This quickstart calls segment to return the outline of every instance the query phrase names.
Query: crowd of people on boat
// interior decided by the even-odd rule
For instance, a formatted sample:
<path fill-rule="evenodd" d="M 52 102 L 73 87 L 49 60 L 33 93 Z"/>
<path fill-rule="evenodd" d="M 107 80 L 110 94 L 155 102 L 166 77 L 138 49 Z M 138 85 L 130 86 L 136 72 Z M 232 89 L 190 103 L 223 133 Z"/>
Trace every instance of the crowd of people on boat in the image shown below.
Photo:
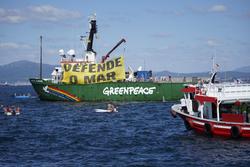
<path fill-rule="evenodd" d="M 19 115 L 21 110 L 19 106 L 5 106 L 1 105 L 1 108 L 3 108 L 3 111 L 5 115 Z"/>

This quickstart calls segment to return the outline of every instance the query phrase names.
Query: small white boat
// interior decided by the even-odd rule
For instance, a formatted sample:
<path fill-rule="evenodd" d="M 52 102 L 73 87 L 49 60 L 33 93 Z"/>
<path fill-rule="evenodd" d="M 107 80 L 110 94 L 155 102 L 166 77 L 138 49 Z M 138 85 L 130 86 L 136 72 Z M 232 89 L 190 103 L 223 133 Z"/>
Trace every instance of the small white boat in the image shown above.
<path fill-rule="evenodd" d="M 12 115 L 12 112 L 4 112 L 4 114 L 8 116 Z"/>
<path fill-rule="evenodd" d="M 20 115 L 20 108 L 18 107 L 13 108 L 11 107 L 4 107 L 3 110 L 4 114 L 8 116 L 13 115 Z"/>
<path fill-rule="evenodd" d="M 24 99 L 31 98 L 31 95 L 28 93 L 27 95 L 23 94 L 24 95 L 17 95 L 15 92 L 14 96 L 15 98 L 20 99 Z"/>
<path fill-rule="evenodd" d="M 118 112 L 116 109 L 113 111 L 105 109 L 95 109 L 95 112 Z"/>

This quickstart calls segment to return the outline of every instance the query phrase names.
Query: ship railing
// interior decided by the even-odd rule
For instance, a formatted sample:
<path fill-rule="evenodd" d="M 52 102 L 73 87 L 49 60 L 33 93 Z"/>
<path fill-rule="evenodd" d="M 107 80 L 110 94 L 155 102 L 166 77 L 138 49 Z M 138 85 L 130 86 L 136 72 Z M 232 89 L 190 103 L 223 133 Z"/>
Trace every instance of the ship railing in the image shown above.
<path fill-rule="evenodd" d="M 210 96 L 217 97 L 217 98 L 222 100 L 225 99 L 248 99 L 250 96 L 250 84 L 218 84 L 216 85 L 209 85 L 208 87 L 208 91 L 207 95 Z"/>

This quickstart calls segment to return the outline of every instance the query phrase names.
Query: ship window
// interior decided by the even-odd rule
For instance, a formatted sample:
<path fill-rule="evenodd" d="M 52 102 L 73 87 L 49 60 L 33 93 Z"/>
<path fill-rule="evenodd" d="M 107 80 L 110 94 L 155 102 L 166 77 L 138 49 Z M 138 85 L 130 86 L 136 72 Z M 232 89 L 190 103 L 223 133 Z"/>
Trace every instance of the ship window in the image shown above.
<path fill-rule="evenodd" d="M 194 112 L 198 112 L 198 107 L 199 105 L 197 101 L 193 100 L 192 99 L 192 104 L 193 110 Z"/>
<path fill-rule="evenodd" d="M 193 100 L 194 98 L 194 93 L 190 93 L 190 99 Z"/>
<path fill-rule="evenodd" d="M 217 108 L 215 103 L 211 103 L 212 105 L 212 118 L 217 118 Z"/>

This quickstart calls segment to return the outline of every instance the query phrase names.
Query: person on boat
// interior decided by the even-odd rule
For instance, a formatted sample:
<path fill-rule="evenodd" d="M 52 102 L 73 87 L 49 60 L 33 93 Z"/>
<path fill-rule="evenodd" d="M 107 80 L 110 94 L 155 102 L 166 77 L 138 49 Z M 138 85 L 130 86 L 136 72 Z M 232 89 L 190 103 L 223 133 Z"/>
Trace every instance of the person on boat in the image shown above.
<path fill-rule="evenodd" d="M 169 82 L 172 82 L 172 78 L 170 74 L 169 77 Z"/>
<path fill-rule="evenodd" d="M 243 114 L 244 120 L 246 122 L 248 122 L 247 111 L 247 104 L 246 103 L 242 103 L 242 105 L 240 107 L 241 114 Z"/>
<path fill-rule="evenodd" d="M 15 115 L 19 115 L 20 113 L 20 107 L 16 106 L 18 107 L 15 107 Z"/>
<path fill-rule="evenodd" d="M 4 107 L 3 106 L 3 111 L 5 114 L 8 110 L 8 106 Z"/>
<path fill-rule="evenodd" d="M 199 79 L 197 85 L 199 89 L 203 88 L 204 81 L 201 79 Z"/>
<path fill-rule="evenodd" d="M 107 110 L 110 112 L 116 112 L 116 106 L 115 108 L 114 104 L 109 103 L 107 106 Z"/>
<path fill-rule="evenodd" d="M 9 108 L 12 114 L 15 114 L 15 106 L 13 105 L 10 107 Z"/>
<path fill-rule="evenodd" d="M 3 108 L 4 112 L 4 114 L 8 115 L 12 115 L 12 108 L 8 106 L 7 106 Z"/>

